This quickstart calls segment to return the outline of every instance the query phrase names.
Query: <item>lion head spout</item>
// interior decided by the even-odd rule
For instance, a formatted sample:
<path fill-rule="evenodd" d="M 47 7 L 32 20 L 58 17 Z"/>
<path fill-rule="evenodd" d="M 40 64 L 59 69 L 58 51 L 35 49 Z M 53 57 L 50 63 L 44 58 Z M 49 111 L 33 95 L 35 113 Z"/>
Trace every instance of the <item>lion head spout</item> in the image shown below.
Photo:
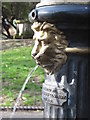
<path fill-rule="evenodd" d="M 32 57 L 33 57 L 37 64 L 44 68 L 45 72 L 48 74 L 52 74 L 56 71 L 61 68 L 61 67 L 66 61 L 67 57 L 64 51 L 67 46 L 68 46 L 68 41 L 67 43 L 66 38 L 61 31 L 58 30 L 55 26 L 55 25 L 48 23 L 44 22 L 42 23 L 38 22 L 34 22 L 32 26 L 31 27 L 34 32 L 33 40 L 35 41 L 35 45 L 34 46 L 31 55 L 32 53 Z"/>

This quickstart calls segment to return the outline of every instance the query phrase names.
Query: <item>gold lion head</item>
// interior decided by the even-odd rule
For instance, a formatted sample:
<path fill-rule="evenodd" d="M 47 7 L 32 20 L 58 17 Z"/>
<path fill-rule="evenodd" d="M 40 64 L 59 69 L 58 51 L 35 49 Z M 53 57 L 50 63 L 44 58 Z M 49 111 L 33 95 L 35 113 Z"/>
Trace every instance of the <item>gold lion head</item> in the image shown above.
<path fill-rule="evenodd" d="M 65 49 L 68 45 L 67 40 L 66 42 L 66 38 L 61 31 L 58 30 L 55 26 L 55 25 L 45 22 L 42 23 L 38 22 L 34 22 L 32 26 L 31 27 L 34 32 L 33 40 L 35 41 L 35 45 L 34 46 L 31 55 L 32 53 L 32 56 L 38 65 L 40 65 L 43 69 L 44 67 L 45 72 L 48 74 L 52 74 L 57 71 L 57 70 L 61 68 L 61 67 L 66 61 L 67 57 L 64 51 Z"/>

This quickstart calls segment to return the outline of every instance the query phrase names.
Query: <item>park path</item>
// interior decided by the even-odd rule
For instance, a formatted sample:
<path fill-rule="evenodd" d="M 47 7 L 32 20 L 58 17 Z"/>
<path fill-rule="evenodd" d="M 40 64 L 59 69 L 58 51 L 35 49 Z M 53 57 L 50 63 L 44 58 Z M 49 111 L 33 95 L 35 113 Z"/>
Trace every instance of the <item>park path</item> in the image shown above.
<path fill-rule="evenodd" d="M 31 46 L 29 45 L 33 44 L 33 40 L 31 39 L 9 39 L 5 40 L 0 40 L 0 50 L 5 50 L 10 48 L 14 48 L 26 46 Z"/>
<path fill-rule="evenodd" d="M 14 113 L 16 114 L 12 117 L 15 118 L 43 118 L 43 111 L 18 111 Z M 1 111 L 0 114 L 1 118 L 10 118 L 10 116 L 12 112 L 8 111 Z"/>

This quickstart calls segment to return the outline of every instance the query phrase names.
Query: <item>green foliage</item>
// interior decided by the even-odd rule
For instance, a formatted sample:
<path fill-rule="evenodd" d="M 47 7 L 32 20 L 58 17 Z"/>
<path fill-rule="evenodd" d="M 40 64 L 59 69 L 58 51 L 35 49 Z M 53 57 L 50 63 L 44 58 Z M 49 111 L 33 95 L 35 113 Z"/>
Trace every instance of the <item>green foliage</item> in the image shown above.
<path fill-rule="evenodd" d="M 26 78 L 29 73 L 35 66 L 36 65 L 31 55 L 32 46 L 30 47 L 23 47 L 14 49 L 10 49 L 2 52 L 2 96 L 4 99 L 1 105 L 3 106 L 8 105 L 12 105 L 14 104 L 20 90 Z M 22 99 L 21 99 L 19 104 L 22 105 L 37 105 L 42 103 L 41 96 L 41 92 L 42 84 L 44 81 L 44 73 L 43 69 L 39 67 L 34 73 L 30 79 L 28 83 L 25 88 L 25 91 L 23 92 Z"/>
<path fill-rule="evenodd" d="M 2 7 L 3 7 L 2 11 L 2 15 L 7 16 L 9 18 L 12 16 L 10 15 L 15 15 L 17 19 L 28 19 L 28 15 L 30 11 L 34 8 L 37 3 L 35 2 L 2 2 Z"/>

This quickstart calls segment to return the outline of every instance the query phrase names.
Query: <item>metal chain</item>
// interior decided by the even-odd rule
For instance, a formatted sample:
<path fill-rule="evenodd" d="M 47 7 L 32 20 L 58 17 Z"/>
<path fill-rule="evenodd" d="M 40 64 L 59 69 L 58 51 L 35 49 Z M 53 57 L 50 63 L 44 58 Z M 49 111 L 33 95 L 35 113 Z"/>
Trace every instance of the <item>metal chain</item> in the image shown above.
<path fill-rule="evenodd" d="M 44 109 L 44 107 L 40 106 L 17 106 L 16 110 L 34 110 L 32 111 L 37 110 L 39 110 L 43 111 Z M 0 109 L 2 111 L 4 111 L 11 110 L 12 112 L 13 108 L 12 106 L 4 106 L 6 107 L 1 106 Z"/>

